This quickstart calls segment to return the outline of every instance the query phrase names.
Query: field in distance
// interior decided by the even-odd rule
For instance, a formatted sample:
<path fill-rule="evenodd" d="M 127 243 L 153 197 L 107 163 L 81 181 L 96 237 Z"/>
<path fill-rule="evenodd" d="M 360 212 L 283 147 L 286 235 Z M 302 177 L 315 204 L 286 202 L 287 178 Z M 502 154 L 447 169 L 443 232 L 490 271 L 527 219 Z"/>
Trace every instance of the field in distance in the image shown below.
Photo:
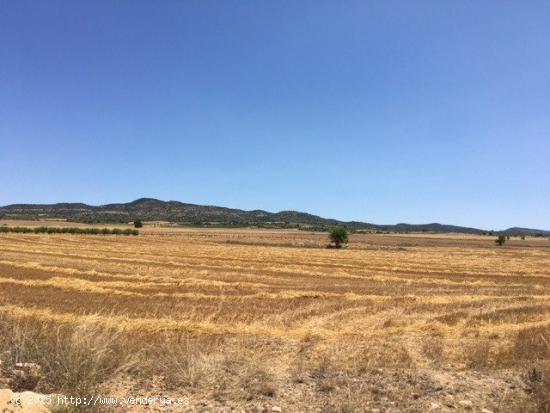
<path fill-rule="evenodd" d="M 398 234 L 353 234 L 346 250 L 326 250 L 327 234 L 287 230 L 212 230 L 144 226 L 137 237 L 54 234 L 0 234 L 0 348 L 2 383 L 19 391 L 32 386 L 36 392 L 72 395 L 167 395 L 189 397 L 191 411 L 253 411 L 314 412 L 391 411 L 410 412 L 443 411 L 543 412 L 550 386 L 550 240 L 513 238 L 502 247 L 495 246 L 494 237 L 462 235 Z M 10 367 L 22 362 L 40 365 L 40 381 L 14 376 Z M 10 225 L 63 225 L 58 222 L 1 222 Z"/>

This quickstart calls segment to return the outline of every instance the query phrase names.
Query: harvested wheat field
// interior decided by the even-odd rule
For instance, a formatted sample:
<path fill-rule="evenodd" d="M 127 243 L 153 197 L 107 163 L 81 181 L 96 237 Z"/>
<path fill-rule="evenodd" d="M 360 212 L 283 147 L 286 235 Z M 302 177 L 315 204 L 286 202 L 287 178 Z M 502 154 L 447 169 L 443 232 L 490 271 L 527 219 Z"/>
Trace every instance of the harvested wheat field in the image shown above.
<path fill-rule="evenodd" d="M 149 411 L 418 412 L 435 411 L 549 412 L 550 308 L 550 242 L 546 239 L 512 239 L 503 247 L 495 246 L 494 237 L 415 235 L 352 235 L 347 250 L 326 250 L 326 234 L 276 230 L 186 230 L 166 228 L 146 228 L 136 237 L 66 235 L 0 234 L 0 338 L 3 385 L 15 391 L 32 390 L 41 393 L 88 397 L 164 396 L 186 398 L 190 404 L 173 406 L 116 404 L 118 411 Z M 41 369 L 36 378 L 11 373 L 15 363 L 36 363 Z M 110 410 L 112 406 L 66 406 L 62 410 Z"/>

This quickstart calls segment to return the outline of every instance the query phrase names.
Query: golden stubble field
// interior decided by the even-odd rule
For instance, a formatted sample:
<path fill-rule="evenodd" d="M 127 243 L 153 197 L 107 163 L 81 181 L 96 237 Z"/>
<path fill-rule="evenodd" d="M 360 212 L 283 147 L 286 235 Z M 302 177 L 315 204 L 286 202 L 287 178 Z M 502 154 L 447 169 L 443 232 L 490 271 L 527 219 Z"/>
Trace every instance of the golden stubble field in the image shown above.
<path fill-rule="evenodd" d="M 295 231 L 174 229 L 145 227 L 139 237 L 70 235 L 0 234 L 0 340 L 4 386 L 27 387 L 10 376 L 10 366 L 18 362 L 38 363 L 43 371 L 35 391 L 73 395 L 186 395 L 192 411 L 316 411 L 320 412 L 385 411 L 415 412 L 434 411 L 547 411 L 550 368 L 550 241 L 546 239 L 511 239 L 502 249 L 494 245 L 494 238 L 457 235 L 352 235 L 347 250 L 326 250 L 326 234 Z M 157 407 L 125 407 L 118 410 L 153 410 Z"/>

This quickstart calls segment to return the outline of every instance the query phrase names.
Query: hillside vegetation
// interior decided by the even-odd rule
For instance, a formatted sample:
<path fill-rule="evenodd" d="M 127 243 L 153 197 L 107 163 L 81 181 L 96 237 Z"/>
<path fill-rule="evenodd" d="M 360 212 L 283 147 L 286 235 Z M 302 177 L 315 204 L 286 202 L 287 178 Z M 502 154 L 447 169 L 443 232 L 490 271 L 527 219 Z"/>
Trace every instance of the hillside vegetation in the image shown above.
<path fill-rule="evenodd" d="M 343 226 L 351 230 L 387 232 L 425 232 L 448 233 L 490 234 L 494 231 L 434 223 L 429 224 L 415 225 L 401 223 L 396 225 L 381 225 L 352 221 L 348 222 L 325 218 L 297 211 L 285 211 L 274 213 L 261 210 L 247 211 L 222 207 L 198 205 L 173 201 L 164 201 L 148 198 L 142 198 L 132 202 L 93 206 L 80 203 L 63 203 L 46 205 L 36 204 L 18 204 L 0 207 L 0 219 L 63 219 L 74 222 L 87 223 L 127 223 L 135 220 L 146 221 L 163 221 L 185 225 L 207 227 L 240 227 L 253 226 L 271 228 L 293 228 L 326 231 L 335 226 Z M 521 228 L 511 228 L 500 232 L 509 235 L 532 235 L 549 236 L 550 232 L 541 230 Z"/>

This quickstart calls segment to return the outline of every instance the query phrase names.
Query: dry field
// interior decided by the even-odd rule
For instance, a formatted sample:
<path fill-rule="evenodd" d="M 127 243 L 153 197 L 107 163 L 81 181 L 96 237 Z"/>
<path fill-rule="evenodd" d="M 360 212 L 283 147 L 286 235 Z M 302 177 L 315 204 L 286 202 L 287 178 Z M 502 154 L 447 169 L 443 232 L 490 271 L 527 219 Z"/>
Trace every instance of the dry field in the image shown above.
<path fill-rule="evenodd" d="M 347 250 L 325 250 L 326 235 L 293 231 L 235 230 L 188 230 L 145 227 L 137 237 L 65 235 L 0 234 L 0 346 L 4 383 L 19 391 L 30 385 L 10 376 L 10 367 L 19 362 L 39 363 L 43 373 L 35 391 L 71 395 L 166 395 L 188 397 L 192 411 L 244 411 L 323 412 L 418 412 L 434 411 L 550 412 L 550 241 L 543 239 L 512 240 L 501 248 L 494 245 L 494 237 L 409 235 L 353 235 Z M 182 407 L 124 407 L 116 411 L 145 410 L 182 411 Z"/>

